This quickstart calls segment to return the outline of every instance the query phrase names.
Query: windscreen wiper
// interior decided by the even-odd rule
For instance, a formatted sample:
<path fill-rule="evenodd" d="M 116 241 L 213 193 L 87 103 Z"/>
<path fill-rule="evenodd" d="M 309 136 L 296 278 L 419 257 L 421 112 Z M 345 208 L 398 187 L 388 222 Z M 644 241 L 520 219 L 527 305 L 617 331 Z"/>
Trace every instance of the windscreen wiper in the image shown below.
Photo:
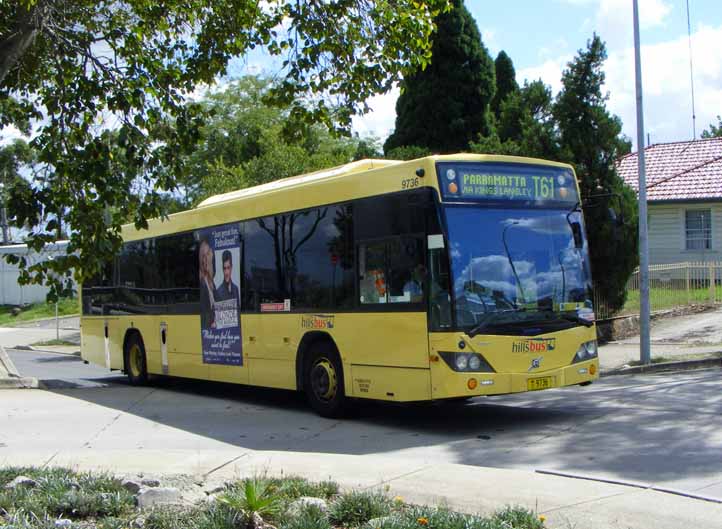
<path fill-rule="evenodd" d="M 479 334 L 480 334 L 490 326 L 497 315 L 506 313 L 510 313 L 523 312 L 527 310 L 526 308 L 517 307 L 517 308 L 501 310 L 488 313 L 484 315 L 479 323 L 469 331 L 466 331 L 466 334 L 471 338 Z"/>
<path fill-rule="evenodd" d="M 570 314 L 562 312 L 556 312 L 552 310 L 548 309 L 541 312 L 543 312 L 554 315 L 561 319 L 582 325 L 586 327 L 591 327 L 595 324 L 592 320 L 587 320 L 575 314 Z"/>

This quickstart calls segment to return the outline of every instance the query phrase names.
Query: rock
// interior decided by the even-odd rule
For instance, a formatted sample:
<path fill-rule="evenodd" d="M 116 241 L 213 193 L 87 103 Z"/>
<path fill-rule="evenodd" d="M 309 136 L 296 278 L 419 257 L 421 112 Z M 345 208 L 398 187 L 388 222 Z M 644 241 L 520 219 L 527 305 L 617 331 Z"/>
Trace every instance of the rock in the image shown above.
<path fill-rule="evenodd" d="M 321 512 L 326 513 L 328 510 L 327 502 L 323 498 L 307 497 L 301 497 L 289 505 L 288 510 L 289 516 L 294 517 L 298 515 L 301 511 L 310 506 L 318 508 Z"/>
<path fill-rule="evenodd" d="M 122 481 L 121 486 L 130 492 L 130 493 L 135 494 L 139 493 L 142 487 L 141 483 L 128 479 Z"/>
<path fill-rule="evenodd" d="M 37 481 L 29 477 L 20 475 L 18 476 L 9 483 L 5 485 L 5 488 L 13 490 L 20 486 L 30 488 L 36 488 L 39 484 Z"/>
<path fill-rule="evenodd" d="M 72 521 L 68 519 L 56 519 L 54 523 L 55 527 L 59 529 L 64 529 L 68 528 L 72 526 Z"/>
<path fill-rule="evenodd" d="M 17 306 L 12 308 L 12 314 L 13 316 L 17 316 L 22 312 L 22 308 Z"/>
<path fill-rule="evenodd" d="M 143 529 L 145 525 L 146 519 L 143 517 L 138 517 L 131 521 L 130 526 L 133 529 Z"/>
<path fill-rule="evenodd" d="M 208 495 L 216 495 L 223 492 L 227 490 L 227 486 L 224 484 L 225 485 L 220 485 L 215 487 L 211 489 L 206 489 L 204 492 Z"/>
<path fill-rule="evenodd" d="M 136 497 L 139 509 L 146 509 L 155 506 L 155 505 L 180 504 L 182 499 L 180 492 L 177 488 L 167 487 L 158 487 L 154 488 L 145 488 L 140 491 Z"/>
<path fill-rule="evenodd" d="M 157 488 L 155 487 L 160 487 L 161 484 L 160 481 L 156 479 L 147 478 L 141 480 L 141 484 L 146 487 Z"/>

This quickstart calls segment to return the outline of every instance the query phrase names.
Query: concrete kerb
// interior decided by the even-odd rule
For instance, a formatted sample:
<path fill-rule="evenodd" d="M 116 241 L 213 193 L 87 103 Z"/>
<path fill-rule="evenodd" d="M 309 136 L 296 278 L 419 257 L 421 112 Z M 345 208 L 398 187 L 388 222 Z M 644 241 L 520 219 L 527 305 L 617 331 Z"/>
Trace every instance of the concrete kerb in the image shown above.
<path fill-rule="evenodd" d="M 600 371 L 600 376 L 632 375 L 633 374 L 650 374 L 662 372 L 679 371 L 699 369 L 705 369 L 718 367 L 722 367 L 722 359 L 718 357 L 716 358 L 709 358 L 667 362 L 663 362 L 647 365 L 632 366 Z"/>
<path fill-rule="evenodd" d="M 11 348 L 17 350 L 30 351 L 40 353 L 58 354 L 68 356 L 81 356 L 81 353 L 79 349 L 72 352 L 68 352 L 56 349 L 46 347 L 53 347 L 51 346 L 39 347 L 28 345 L 18 345 Z M 72 346 L 74 349 L 80 346 Z"/>
<path fill-rule="evenodd" d="M 32 389 L 40 387 L 39 381 L 33 377 L 22 377 L 7 353 L 4 347 L 0 346 L 0 389 L 21 389 L 23 388 Z"/>

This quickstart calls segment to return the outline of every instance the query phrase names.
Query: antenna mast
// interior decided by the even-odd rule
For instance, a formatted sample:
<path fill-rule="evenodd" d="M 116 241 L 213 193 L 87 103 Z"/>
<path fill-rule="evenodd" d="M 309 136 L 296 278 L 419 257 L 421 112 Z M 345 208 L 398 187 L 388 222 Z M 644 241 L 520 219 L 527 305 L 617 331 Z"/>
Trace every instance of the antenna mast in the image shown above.
<path fill-rule="evenodd" d="M 694 84 L 693 68 L 692 49 L 691 28 L 690 15 L 689 0 L 686 0 L 687 19 L 688 27 L 689 58 L 690 68 L 691 93 L 692 99 L 692 113 L 693 135 L 693 140 L 696 140 L 696 116 L 695 107 Z"/>

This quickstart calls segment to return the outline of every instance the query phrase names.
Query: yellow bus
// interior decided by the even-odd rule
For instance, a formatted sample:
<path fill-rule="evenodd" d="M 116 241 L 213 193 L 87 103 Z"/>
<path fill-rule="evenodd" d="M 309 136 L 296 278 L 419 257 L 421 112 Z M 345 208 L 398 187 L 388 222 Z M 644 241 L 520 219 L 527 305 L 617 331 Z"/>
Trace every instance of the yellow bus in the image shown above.
<path fill-rule="evenodd" d="M 366 160 L 208 198 L 194 209 L 151 221 L 146 231 L 124 226 L 122 252 L 95 278 L 82 286 L 82 358 L 128 374 L 131 384 L 144 384 L 155 374 L 303 391 L 318 414 L 337 417 L 353 398 L 404 402 L 457 399 L 586 384 L 599 377 L 589 258 L 577 181 L 571 166 L 534 159 L 484 155 L 459 154 L 428 157 L 411 161 Z"/>

